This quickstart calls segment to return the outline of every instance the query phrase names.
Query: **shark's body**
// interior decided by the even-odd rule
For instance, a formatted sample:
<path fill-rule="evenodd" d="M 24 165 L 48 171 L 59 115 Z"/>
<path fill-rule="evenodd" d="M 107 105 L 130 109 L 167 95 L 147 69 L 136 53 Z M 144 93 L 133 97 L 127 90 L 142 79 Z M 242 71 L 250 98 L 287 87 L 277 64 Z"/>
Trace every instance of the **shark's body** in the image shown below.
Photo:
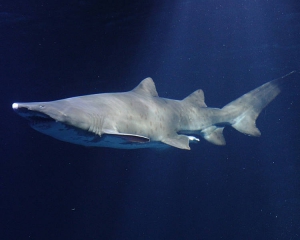
<path fill-rule="evenodd" d="M 147 77 L 132 91 L 120 93 L 106 93 L 82 96 L 47 102 L 15 103 L 12 106 L 15 111 L 29 120 L 32 127 L 38 131 L 64 141 L 86 146 L 106 147 L 130 149 L 171 146 L 183 149 L 190 149 L 189 142 L 196 142 L 200 140 L 196 137 L 201 136 L 210 142 L 219 145 L 224 145 L 225 141 L 222 131 L 225 126 L 230 125 L 242 133 L 253 136 L 260 136 L 260 132 L 255 125 L 255 121 L 262 109 L 280 93 L 280 86 L 284 81 L 285 76 L 262 85 L 220 109 L 207 107 L 204 101 L 204 95 L 202 90 L 196 91 L 181 101 L 168 99 L 159 97 L 152 79 Z"/>

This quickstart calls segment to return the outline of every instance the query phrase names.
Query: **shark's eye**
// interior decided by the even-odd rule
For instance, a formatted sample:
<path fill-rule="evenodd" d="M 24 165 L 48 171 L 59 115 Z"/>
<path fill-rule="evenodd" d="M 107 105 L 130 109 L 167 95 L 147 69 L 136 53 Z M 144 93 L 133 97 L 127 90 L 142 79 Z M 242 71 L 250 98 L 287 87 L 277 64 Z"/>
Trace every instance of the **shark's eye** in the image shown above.
<path fill-rule="evenodd" d="M 39 108 L 43 109 L 45 106 L 43 105 L 39 105 Z"/>

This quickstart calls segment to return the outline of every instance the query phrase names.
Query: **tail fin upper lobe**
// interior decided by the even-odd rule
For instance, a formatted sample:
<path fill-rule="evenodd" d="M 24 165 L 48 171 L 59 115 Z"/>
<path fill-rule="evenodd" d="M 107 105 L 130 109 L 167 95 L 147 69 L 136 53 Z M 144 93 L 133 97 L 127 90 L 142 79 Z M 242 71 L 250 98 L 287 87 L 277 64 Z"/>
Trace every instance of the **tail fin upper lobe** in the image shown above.
<path fill-rule="evenodd" d="M 285 78 L 295 72 L 294 71 L 282 77 L 269 82 L 245 94 L 239 98 L 224 106 L 222 110 L 229 112 L 231 116 L 235 116 L 229 122 L 233 128 L 245 134 L 252 136 L 260 136 L 261 134 L 259 130 L 256 126 L 255 122 L 260 112 L 280 93 L 281 89 L 281 85 L 285 83 Z"/>

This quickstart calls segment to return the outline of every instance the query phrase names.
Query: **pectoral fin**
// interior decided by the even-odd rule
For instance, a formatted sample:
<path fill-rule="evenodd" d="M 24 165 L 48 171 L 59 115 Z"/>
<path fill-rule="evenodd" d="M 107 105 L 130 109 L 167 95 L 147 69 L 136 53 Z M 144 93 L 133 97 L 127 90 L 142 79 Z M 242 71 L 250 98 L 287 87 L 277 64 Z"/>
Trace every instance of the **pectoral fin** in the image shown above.
<path fill-rule="evenodd" d="M 114 131 L 107 130 L 102 133 L 110 136 L 111 137 L 115 137 L 117 141 L 117 139 L 119 139 L 129 143 L 145 143 L 150 142 L 150 139 L 147 137 L 139 135 L 123 133 L 114 132 Z"/>

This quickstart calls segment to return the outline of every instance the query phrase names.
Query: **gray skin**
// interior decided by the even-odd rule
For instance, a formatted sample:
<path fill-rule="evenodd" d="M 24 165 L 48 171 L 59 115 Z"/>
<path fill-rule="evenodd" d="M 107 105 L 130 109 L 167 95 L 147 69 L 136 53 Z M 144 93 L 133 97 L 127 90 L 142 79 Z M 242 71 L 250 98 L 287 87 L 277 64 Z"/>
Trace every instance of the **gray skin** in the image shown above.
<path fill-rule="evenodd" d="M 107 147 L 130 149 L 141 148 L 159 148 L 169 146 L 190 150 L 189 143 L 200 141 L 196 136 L 200 136 L 213 144 L 225 145 L 225 140 L 222 132 L 225 126 L 230 125 L 242 133 L 253 136 L 261 136 L 255 125 L 255 121 L 262 109 L 268 105 L 280 92 L 280 85 L 284 82 L 284 78 L 292 73 L 277 79 L 269 82 L 244 95 L 220 109 L 207 107 L 204 101 L 204 95 L 202 90 L 196 91 L 181 101 L 162 98 L 158 96 L 153 80 L 149 78 L 144 79 L 138 86 L 131 91 L 120 93 L 106 93 L 82 96 L 47 102 L 15 103 L 11 106 L 17 113 L 30 121 L 31 128 L 60 140 L 86 146 Z"/>

